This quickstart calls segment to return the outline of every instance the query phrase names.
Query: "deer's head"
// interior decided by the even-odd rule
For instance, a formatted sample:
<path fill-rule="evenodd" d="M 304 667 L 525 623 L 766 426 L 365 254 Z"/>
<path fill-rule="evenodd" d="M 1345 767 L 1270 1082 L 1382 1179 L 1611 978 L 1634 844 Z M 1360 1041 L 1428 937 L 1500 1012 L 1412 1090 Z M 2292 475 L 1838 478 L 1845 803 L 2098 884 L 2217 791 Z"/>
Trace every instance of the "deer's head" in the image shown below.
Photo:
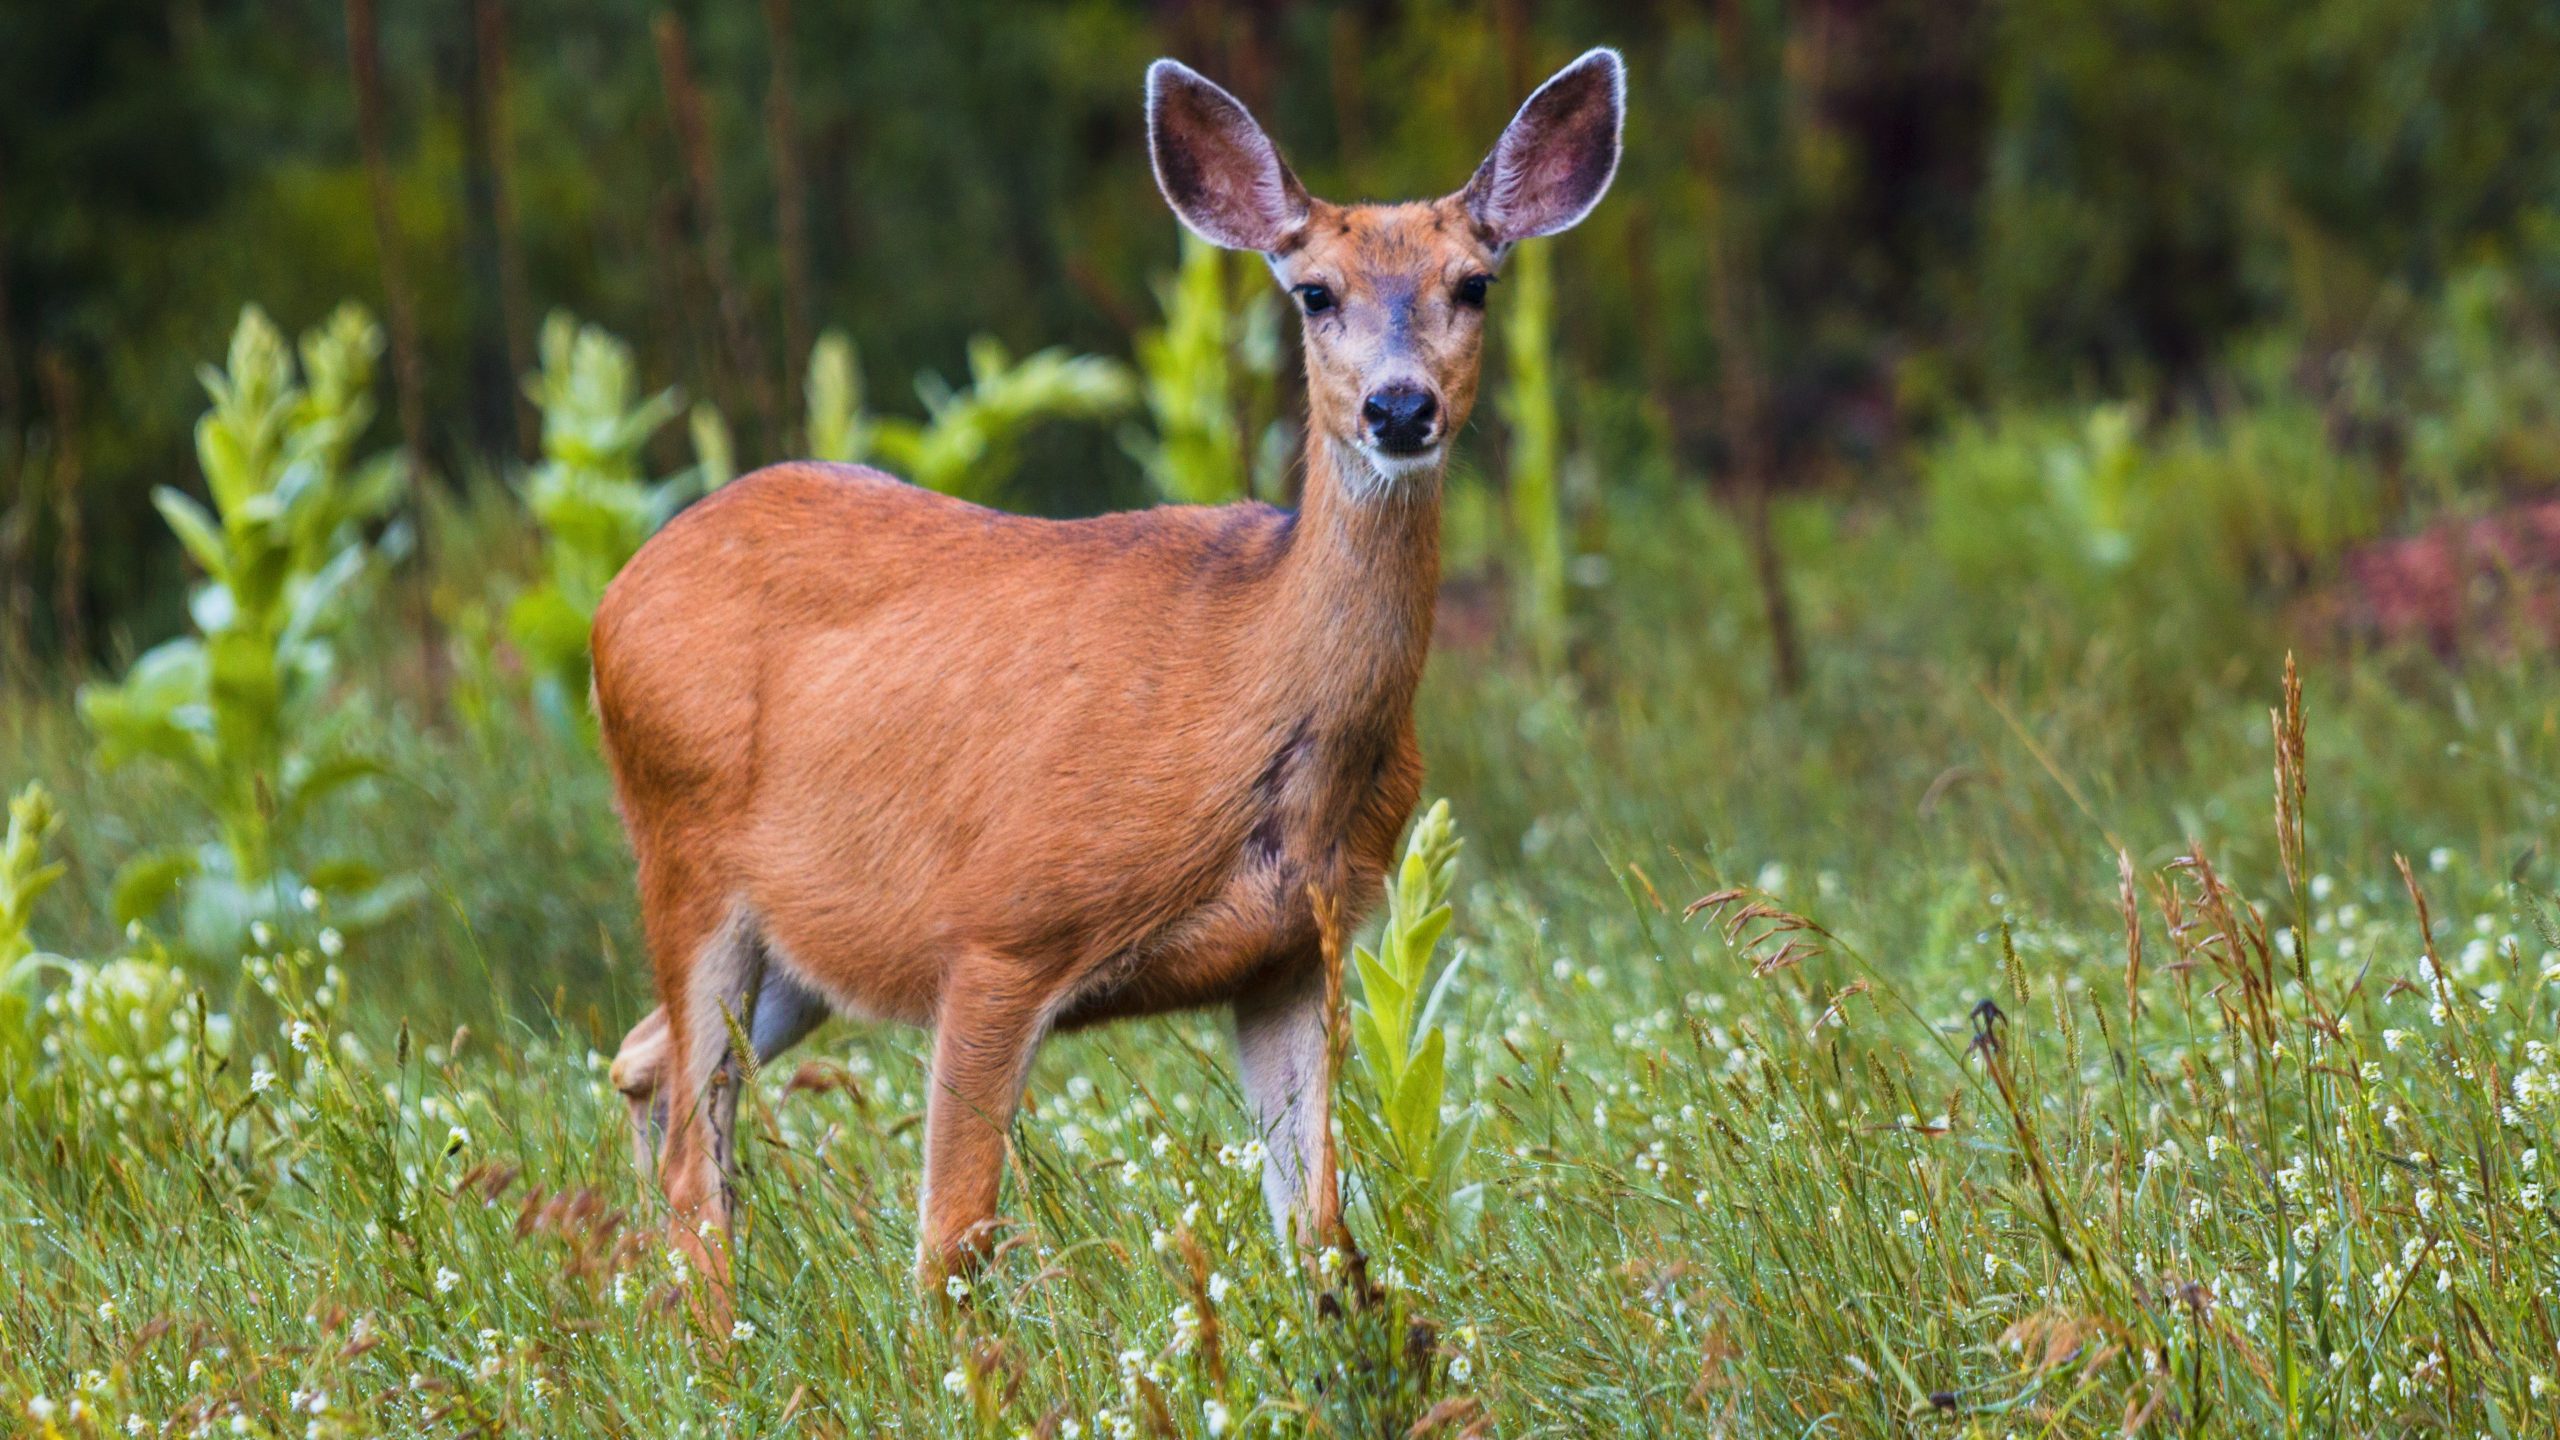
<path fill-rule="evenodd" d="M 1160 59 L 1148 72 L 1149 134 L 1155 174 L 1169 204 L 1187 227 L 1213 244 L 1262 253 L 1303 317 L 1313 443 L 1331 443 L 1355 453 L 1381 485 L 1417 471 L 1435 472 L 1474 402 L 1488 292 L 1512 243 L 1565 230 L 1583 218 L 1605 193 L 1618 163 L 1624 100 L 1623 64 L 1614 50 L 1593 49 L 1560 71 L 1530 96 L 1465 187 L 1441 199 L 1415 203 L 1338 205 L 1310 197 L 1247 109 L 1228 92 L 1178 62 Z"/>

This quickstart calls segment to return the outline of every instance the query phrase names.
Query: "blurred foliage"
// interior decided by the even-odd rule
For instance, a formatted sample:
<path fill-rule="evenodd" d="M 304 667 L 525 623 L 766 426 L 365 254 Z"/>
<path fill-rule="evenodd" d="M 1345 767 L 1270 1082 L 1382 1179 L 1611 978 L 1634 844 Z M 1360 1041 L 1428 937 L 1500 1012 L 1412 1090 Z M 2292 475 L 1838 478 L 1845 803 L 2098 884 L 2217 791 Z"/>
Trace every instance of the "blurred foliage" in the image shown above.
<path fill-rule="evenodd" d="M 864 406 L 858 354 L 851 338 L 840 331 L 830 331 L 820 337 L 811 355 L 806 382 L 806 448 L 812 458 L 838 463 L 854 463 L 870 449 L 871 429 Z"/>
<path fill-rule="evenodd" d="M 872 458 L 895 474 L 936 491 L 978 501 L 991 501 L 1021 463 L 1023 437 L 1036 426 L 1051 420 L 1103 420 L 1123 412 L 1135 399 L 1135 386 L 1124 366 L 1101 356 L 1073 355 L 1056 346 L 1014 360 L 999 339 L 982 335 L 968 345 L 970 384 L 958 390 L 930 371 L 917 377 L 917 392 L 928 413 L 924 422 L 885 416 L 868 425 Z"/>
<path fill-rule="evenodd" d="M 1179 503 L 1220 503 L 1273 492 L 1261 459 L 1275 443 L 1286 448 L 1294 439 L 1275 420 L 1260 444 L 1252 443 L 1253 412 L 1267 408 L 1279 367 L 1277 298 L 1257 257 L 1231 255 L 1185 231 L 1181 237 L 1181 264 L 1154 286 L 1165 319 L 1161 328 L 1138 336 L 1134 347 L 1153 430 L 1131 426 L 1122 441 L 1162 498 Z"/>
<path fill-rule="evenodd" d="M 542 577 L 508 608 L 507 628 L 535 674 L 536 703 L 553 725 L 577 728 L 592 725 L 587 703 L 589 631 L 607 584 L 699 482 L 694 472 L 652 482 L 642 472 L 641 449 L 650 436 L 680 411 L 673 389 L 641 397 L 630 347 L 601 329 L 556 312 L 545 323 L 541 345 L 542 368 L 526 385 L 541 411 L 544 460 L 525 484 L 525 502 L 544 533 Z"/>
<path fill-rule="evenodd" d="M 937 374 L 920 374 L 915 388 L 928 414 L 923 421 L 872 415 L 866 408 L 859 353 L 849 336 L 830 330 L 814 345 L 806 373 L 804 433 L 809 457 L 840 463 L 876 463 L 925 488 L 981 501 L 993 498 L 1020 463 L 1025 436 L 1050 421 L 1106 421 L 1127 407 L 1134 395 L 1126 370 L 1113 361 L 1051 348 L 1014 361 L 993 337 L 978 337 L 969 348 L 971 383 L 957 390 Z"/>
<path fill-rule="evenodd" d="M 14 1094 L 34 1065 L 33 1047 L 27 1043 L 29 1015 L 38 998 L 38 959 L 32 924 L 35 902 L 63 876 L 65 866 L 48 858 L 45 847 L 62 825 L 61 814 L 42 783 L 30 781 L 10 800 L 6 833 L 0 836 L 0 1093 Z"/>
<path fill-rule="evenodd" d="M 301 340 L 301 377 L 281 333 L 256 306 L 242 312 L 224 370 L 206 369 L 201 381 L 214 403 L 197 427 L 198 458 L 215 506 L 211 512 L 171 486 L 156 489 L 152 499 L 207 579 L 190 597 L 194 633 L 169 640 L 140 656 L 122 682 L 84 686 L 79 707 L 98 739 L 98 761 L 109 768 L 143 757 L 168 765 L 215 824 L 219 838 L 199 845 L 159 845 L 128 862 L 118 882 L 118 918 L 136 920 L 183 892 L 186 940 L 204 954 L 234 951 L 253 925 L 288 913 L 306 886 L 343 897 L 351 918 L 365 924 L 414 897 L 413 882 L 386 882 L 368 866 L 303 856 L 295 840 L 315 805 L 380 768 L 354 741 L 347 707 L 330 705 L 336 636 L 363 606 L 382 564 L 407 549 L 407 529 L 395 522 L 376 543 L 365 532 L 403 498 L 408 483 L 396 456 L 355 463 L 350 452 L 372 416 L 371 384 L 382 335 L 367 313 L 349 304 Z"/>
<path fill-rule="evenodd" d="M 1177 245 L 1146 167 L 1137 77 L 1155 54 L 1177 53 L 1231 84 L 1267 121 L 1312 189 L 1342 198 L 1443 193 L 1462 181 L 1536 76 L 1591 43 L 1618 43 L 1632 61 L 1629 147 L 1617 194 L 1559 252 L 1554 363 L 1591 395 L 1582 412 L 1625 414 L 1600 473 L 1700 472 L 1725 458 L 1718 335 L 1702 302 L 1719 214 L 1747 222 L 1771 425 L 1788 480 L 1892 488 L 1904 445 L 1990 403 L 2070 411 L 2105 393 L 2178 407 L 2203 402 L 2234 346 L 2275 327 L 2318 369 L 2445 296 L 2475 323 L 2446 330 L 2450 351 L 2396 351 L 2362 382 L 2377 396 L 2430 387 L 2448 363 L 2482 387 L 2403 436 L 2411 483 L 2385 499 L 2433 495 L 2446 468 L 2509 485 L 2560 479 L 2553 426 L 2482 428 L 2490 408 L 2523 403 L 2548 416 L 2552 385 L 2482 365 L 2461 347 L 2550 314 L 2560 287 L 2560 11 L 2537 1 L 2018 0 L 1997 6 L 1521 3 L 1482 13 L 1448 5 L 1156 7 L 1100 0 L 1024 9 L 983 0 L 798 8 L 787 38 L 760 7 L 611 1 L 573 8 L 498 5 L 497 49 L 484 50 L 469 7 L 408 7 L 383 16 L 393 200 L 420 306 L 430 460 L 447 475 L 520 459 L 514 376 L 536 322 L 510 310 L 502 279 L 518 273 L 525 304 L 566 306 L 632 337 L 641 365 L 739 423 L 726 468 L 747 468 L 797 448 L 763 402 L 799 381 L 787 322 L 858 335 L 877 375 L 953 370 L 972 340 L 1121 355 Z M 176 624 L 170 540 L 136 502 L 183 469 L 187 358 L 211 350 L 240 295 L 300 314 L 380 286 L 338 3 L 202 0 L 141 10 L 91 1 L 15 12 L 0 50 L 0 133 L 9 137 L 0 273 L 8 301 L 0 380 L 0 505 L 60 455 L 78 456 L 84 546 L 65 547 L 50 508 L 21 506 L 40 644 L 67 565 L 75 602 L 148 638 Z M 1047 513 L 1086 512 L 1166 492 L 1166 458 L 1196 449 L 1206 493 L 1232 493 L 1235 441 L 1205 401 L 1206 262 L 1190 261 L 1163 344 L 1188 356 L 1181 395 L 1141 356 L 1164 453 L 1069 429 L 1028 440 L 1006 502 Z M 714 215 L 697 214 L 649 33 L 661 13 L 683 21 L 706 105 Z M 1285 473 L 1265 427 L 1293 409 L 1294 376 L 1241 437 L 1265 481 Z M 770 100 L 777 57 L 789 67 L 794 168 L 776 165 Z M 807 293 L 788 289 L 783 213 L 805 216 Z M 685 464 L 675 432 L 655 441 L 657 473 Z M 715 221 L 734 260 L 711 266 L 701 240 Z"/>
<path fill-rule="evenodd" d="M 10 801 L 5 839 L 0 839 L 0 975 L 11 975 L 18 963 L 34 952 L 32 917 L 35 901 L 61 877 L 64 866 L 47 860 L 44 847 L 61 826 L 60 810 L 41 783 L 30 781 Z"/>
<path fill-rule="evenodd" d="M 1542 663 L 1553 667 L 1562 658 L 1566 620 L 1566 539 L 1560 487 L 1562 425 L 1554 370 L 1552 253 L 1545 243 L 1522 244 L 1511 259 L 1499 320 L 1503 374 L 1497 405 L 1509 432 L 1510 560 L 1520 629 Z"/>

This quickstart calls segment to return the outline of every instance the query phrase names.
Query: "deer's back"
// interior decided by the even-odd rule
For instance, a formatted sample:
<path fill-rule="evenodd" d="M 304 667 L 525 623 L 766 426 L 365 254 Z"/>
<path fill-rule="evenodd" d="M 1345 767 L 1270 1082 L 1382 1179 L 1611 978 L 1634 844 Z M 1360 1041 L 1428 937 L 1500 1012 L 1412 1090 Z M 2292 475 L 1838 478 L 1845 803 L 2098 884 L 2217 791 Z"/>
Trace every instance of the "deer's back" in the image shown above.
<path fill-rule="evenodd" d="M 1267 507 L 1171 508 L 1078 521 L 1038 521 L 972 506 L 859 468 L 802 463 L 745 476 L 681 515 L 645 546 L 607 591 L 594 630 L 597 705 L 624 812 L 644 868 L 669 863 L 753 910 L 768 935 L 843 1002 L 913 1018 L 930 1007 L 939 968 L 959 946 L 1055 957 L 1064 966 L 1130 950 L 1219 894 L 1254 822 L 1254 783 L 1281 744 L 1239 699 L 1251 681 L 1243 641 L 1266 578 L 1286 547 L 1288 517 Z"/>

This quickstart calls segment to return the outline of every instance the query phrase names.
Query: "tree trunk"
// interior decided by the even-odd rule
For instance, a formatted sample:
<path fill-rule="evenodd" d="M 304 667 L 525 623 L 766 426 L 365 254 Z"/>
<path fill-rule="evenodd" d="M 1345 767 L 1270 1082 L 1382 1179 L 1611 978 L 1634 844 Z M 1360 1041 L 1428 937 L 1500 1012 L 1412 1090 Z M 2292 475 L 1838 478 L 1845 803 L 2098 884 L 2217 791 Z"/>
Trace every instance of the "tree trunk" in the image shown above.
<path fill-rule="evenodd" d="M 57 352 L 48 351 L 39 357 L 38 378 L 50 418 L 51 443 L 49 456 L 54 517 L 55 628 L 60 654 L 66 664 L 77 668 L 87 656 L 85 589 L 85 536 L 81 504 L 82 474 L 78 382 L 70 364 Z"/>
<path fill-rule="evenodd" d="M 768 140 L 774 169 L 776 218 L 783 293 L 784 373 L 786 395 L 799 393 L 812 340 L 810 253 L 807 238 L 807 196 L 793 83 L 793 30 L 790 0 L 765 0 L 764 11 L 768 29 L 771 72 L 767 101 Z"/>
<path fill-rule="evenodd" d="M 1745 527 L 1771 649 L 1773 687 L 1781 696 L 1797 694 L 1804 680 L 1801 644 L 1773 525 L 1771 493 L 1778 477 L 1766 361 L 1760 216 L 1750 207 L 1776 167 L 1763 151 L 1776 140 L 1757 121 L 1774 110 L 1770 96 L 1751 87 L 1782 84 L 1774 69 L 1765 74 L 1746 31 L 1753 22 L 1742 4 L 1730 0 L 1718 10 L 1718 47 L 1723 83 L 1721 132 L 1712 124 L 1699 135 L 1700 171 L 1707 179 L 1712 213 L 1706 226 L 1709 320 L 1716 351 L 1722 424 L 1733 500 Z"/>
<path fill-rule="evenodd" d="M 508 375 L 505 391 L 517 449 L 529 452 L 539 440 L 538 416 L 520 384 L 534 366 L 531 304 L 524 270 L 516 216 L 507 103 L 507 35 L 504 0 L 474 0 L 472 122 L 478 138 L 477 161 L 486 178 L 489 229 L 494 243 L 498 294 Z"/>
<path fill-rule="evenodd" d="M 426 472 L 423 368 L 387 153 L 387 123 L 376 10 L 373 0 L 346 0 L 345 10 L 357 114 L 358 140 L 374 213 L 397 413 L 413 484 L 423 483 Z"/>
<path fill-rule="evenodd" d="M 21 398 L 8 279 L 9 252 L 5 176 L 5 152 L 0 152 L 0 446 L 6 446 L 6 467 L 0 470 L 0 664 L 10 676 L 22 673 L 31 661 L 32 589 L 26 552 L 33 522 L 27 428 L 22 423 Z"/>
<path fill-rule="evenodd" d="M 358 140 L 374 213 L 397 412 L 413 503 L 422 503 L 428 479 L 423 361 L 400 231 L 387 149 L 387 112 L 382 80 L 379 30 L 374 0 L 345 0 L 353 88 L 357 104 Z M 439 715 L 446 690 L 447 659 L 435 621 L 431 599 L 433 530 L 421 505 L 415 583 L 410 603 L 418 636 L 422 709 L 430 716 Z"/>
<path fill-rule="evenodd" d="M 466 321 L 465 406 L 471 449 L 485 457 L 503 456 L 515 449 L 514 389 L 506 328 L 504 285 L 498 253 L 499 233 L 490 123 L 492 84 L 483 28 L 476 17 L 461 46 L 464 136 L 462 257 L 466 286 L 462 301 Z"/>
<path fill-rule="evenodd" d="M 746 296 L 736 274 L 729 234 L 719 202 L 718 176 L 702 96 L 693 76 L 683 22 L 671 11 L 662 11 L 654 24 L 657 49 L 698 240 L 719 313 L 722 343 L 735 386 L 757 423 L 764 455 L 781 453 L 775 400 Z"/>
<path fill-rule="evenodd" d="M 16 357 L 16 337 L 9 279 L 8 211 L 6 203 L 6 152 L 0 149 L 0 433 L 17 434 L 22 418 L 22 392 Z"/>

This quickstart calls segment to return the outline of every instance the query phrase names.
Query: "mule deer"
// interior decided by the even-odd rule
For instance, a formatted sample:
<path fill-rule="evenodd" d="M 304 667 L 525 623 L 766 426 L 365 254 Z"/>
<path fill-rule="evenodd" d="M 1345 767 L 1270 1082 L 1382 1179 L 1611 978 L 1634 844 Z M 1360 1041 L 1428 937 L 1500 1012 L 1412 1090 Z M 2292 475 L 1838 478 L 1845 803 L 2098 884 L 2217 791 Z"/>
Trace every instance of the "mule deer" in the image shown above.
<path fill-rule="evenodd" d="M 1512 243 L 1571 227 L 1600 200 L 1618 163 L 1624 74 L 1614 51 L 1592 50 L 1538 88 L 1461 191 L 1430 203 L 1340 206 L 1311 198 L 1238 100 L 1176 61 L 1150 67 L 1146 107 L 1156 180 L 1180 220 L 1214 244 L 1260 252 L 1304 316 L 1308 417 L 1302 509 L 1176 506 L 1067 522 L 1002 515 L 856 467 L 785 463 L 737 480 L 672 520 L 611 584 L 593 626 L 594 703 L 628 832 L 661 1007 L 630 1033 L 614 1065 L 645 1164 L 652 1134 L 677 1237 L 725 1288 L 726 1258 L 703 1238 L 727 1226 L 737 1080 L 731 1022 L 769 1059 L 836 1011 L 932 1027 L 919 1243 L 923 1278 L 974 1259 L 991 1241 L 1008 1128 L 1037 1045 L 1054 1030 L 1221 1003 L 1231 1008 L 1242 1083 L 1267 1138 L 1266 1203 L 1285 1234 L 1329 1118 L 1314 892 L 1337 898 L 1346 925 L 1370 906 L 1421 787 L 1412 706 L 1434 620 L 1441 460 L 1474 402 L 1488 286 Z"/>

